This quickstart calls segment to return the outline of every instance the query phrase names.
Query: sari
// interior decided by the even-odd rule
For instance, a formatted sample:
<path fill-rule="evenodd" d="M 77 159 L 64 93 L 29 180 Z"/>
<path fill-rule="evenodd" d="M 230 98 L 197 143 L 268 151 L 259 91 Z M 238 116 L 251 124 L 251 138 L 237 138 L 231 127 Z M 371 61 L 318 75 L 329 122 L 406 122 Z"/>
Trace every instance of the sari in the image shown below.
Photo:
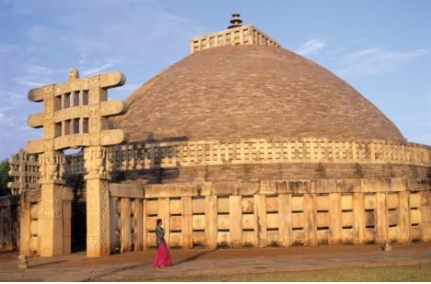
<path fill-rule="evenodd" d="M 152 266 L 155 267 L 165 267 L 173 265 L 170 255 L 169 250 L 164 239 L 164 230 L 161 226 L 157 226 L 156 229 L 156 239 L 157 249 L 155 257 Z"/>

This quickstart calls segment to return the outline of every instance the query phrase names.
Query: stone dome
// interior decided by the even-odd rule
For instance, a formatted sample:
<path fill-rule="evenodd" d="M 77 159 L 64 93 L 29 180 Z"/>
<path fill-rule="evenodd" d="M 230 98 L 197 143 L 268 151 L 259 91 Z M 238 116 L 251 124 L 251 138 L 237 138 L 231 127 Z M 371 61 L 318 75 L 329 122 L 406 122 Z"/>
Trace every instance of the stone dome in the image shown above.
<path fill-rule="evenodd" d="M 344 81 L 329 71 L 297 54 L 282 48 L 267 46 L 240 45 L 219 47 L 200 51 L 192 54 L 161 72 L 136 90 L 127 100 L 129 107 L 128 113 L 110 120 L 114 127 L 123 129 L 129 134 L 129 142 L 152 140 L 223 140 L 297 138 L 309 137 L 345 140 L 379 139 L 406 142 L 399 130 L 382 112 Z"/>

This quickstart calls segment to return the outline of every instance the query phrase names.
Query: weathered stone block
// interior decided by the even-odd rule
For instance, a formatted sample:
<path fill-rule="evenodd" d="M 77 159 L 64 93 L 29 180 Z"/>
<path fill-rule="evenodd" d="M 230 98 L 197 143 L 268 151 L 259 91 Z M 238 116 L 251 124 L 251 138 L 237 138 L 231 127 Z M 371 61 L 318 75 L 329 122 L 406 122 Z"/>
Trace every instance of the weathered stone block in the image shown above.
<path fill-rule="evenodd" d="M 239 188 L 241 187 L 241 183 L 236 181 L 220 181 L 216 182 L 212 182 L 212 193 L 217 196 L 223 196 L 238 195 L 239 193 Z"/>
<path fill-rule="evenodd" d="M 242 223 L 242 228 L 245 230 L 254 230 L 256 226 L 256 222 L 257 222 L 256 218 L 254 214 L 243 214 Z"/>
<path fill-rule="evenodd" d="M 252 182 L 244 181 L 244 183 L 243 181 L 239 187 L 238 194 L 239 195 L 244 196 L 248 196 L 256 194 L 259 192 L 260 184 L 261 183 L 256 182 Z"/>
<path fill-rule="evenodd" d="M 353 208 L 353 195 L 349 195 L 351 194 L 347 195 L 341 195 L 341 210 L 352 210 Z"/>
<path fill-rule="evenodd" d="M 243 197 L 242 200 L 242 212 L 245 213 L 253 213 L 254 211 L 254 201 L 253 197 Z"/>
<path fill-rule="evenodd" d="M 267 233 L 267 240 L 268 246 L 278 246 L 279 244 L 279 234 L 278 230 L 268 230 Z"/>
<path fill-rule="evenodd" d="M 142 187 L 138 185 L 132 184 L 117 184 L 111 183 L 109 186 L 109 190 L 110 196 L 115 197 L 138 198 L 141 199 L 144 197 L 144 191 Z"/>
<path fill-rule="evenodd" d="M 193 245 L 206 246 L 207 246 L 207 240 L 205 236 L 205 232 L 193 232 L 192 237 L 192 241 Z"/>
<path fill-rule="evenodd" d="M 182 227 L 183 216 L 171 216 L 170 219 L 169 226 L 169 230 L 172 231 L 181 231 Z"/>
<path fill-rule="evenodd" d="M 420 224 L 421 222 L 421 211 L 416 209 L 417 210 L 411 210 L 410 217 L 411 224 Z"/>
<path fill-rule="evenodd" d="M 353 212 L 342 212 L 341 215 L 341 223 L 342 227 L 353 227 L 354 223 L 354 216 Z"/>
<path fill-rule="evenodd" d="M 181 247 L 182 243 L 182 236 L 181 232 L 171 232 L 170 237 L 170 239 L 168 243 L 169 247 Z"/>
<path fill-rule="evenodd" d="M 292 196 L 291 203 L 292 201 L 292 211 L 295 212 L 303 212 L 304 210 L 304 197 L 302 196 Z"/>
<path fill-rule="evenodd" d="M 314 189 L 311 181 L 289 181 L 289 186 L 291 190 L 292 194 L 298 194 L 313 193 L 313 189 Z"/>
<path fill-rule="evenodd" d="M 391 178 L 390 181 L 390 185 L 391 191 L 397 191 L 395 192 L 406 191 L 407 189 L 407 183 L 405 179 L 401 178 Z"/>
<path fill-rule="evenodd" d="M 318 244 L 328 244 L 329 242 L 329 236 L 330 234 L 328 229 L 318 229 L 317 232 L 317 240 Z"/>
<path fill-rule="evenodd" d="M 231 242 L 230 240 L 230 236 L 229 232 L 225 231 L 218 231 L 217 236 L 217 244 L 221 246 L 228 245 L 228 247 Z"/>
<path fill-rule="evenodd" d="M 390 191 L 391 186 L 390 181 L 389 179 L 361 179 L 361 192 L 386 192 Z"/>
<path fill-rule="evenodd" d="M 183 203 L 181 199 L 172 199 L 168 202 L 170 202 L 170 206 L 169 204 L 170 210 L 170 214 L 173 215 L 178 214 L 182 214 L 183 208 Z"/>
<path fill-rule="evenodd" d="M 192 201 L 192 213 L 195 214 L 204 214 L 206 209 L 205 198 L 193 198 Z"/>
<path fill-rule="evenodd" d="M 218 213 L 223 213 L 228 214 L 230 211 L 230 205 L 229 198 L 227 197 L 219 197 L 217 200 L 217 209 Z"/>
<path fill-rule="evenodd" d="M 219 230 L 229 230 L 230 228 L 230 219 L 229 215 L 220 215 L 219 213 L 217 220 L 217 226 Z"/>
<path fill-rule="evenodd" d="M 266 200 L 266 211 L 269 212 L 278 212 L 279 206 L 278 196 L 267 196 L 265 202 Z"/>
<path fill-rule="evenodd" d="M 344 243 L 348 243 L 353 244 L 353 229 L 351 228 L 347 228 L 349 229 L 342 229 L 341 237 L 341 241 Z"/>
<path fill-rule="evenodd" d="M 329 196 L 327 195 L 318 195 L 315 197 L 316 209 L 318 211 L 328 211 L 329 209 L 329 204 L 330 206 L 329 200 Z"/>
<path fill-rule="evenodd" d="M 293 229 L 304 228 L 305 224 L 305 220 L 304 215 L 303 213 L 293 213 L 292 216 L 292 227 Z"/>
<path fill-rule="evenodd" d="M 419 208 L 421 203 L 421 196 L 420 192 L 414 193 L 411 192 L 410 195 L 410 208 Z"/>
<path fill-rule="evenodd" d="M 388 193 L 387 198 L 387 203 L 388 209 L 397 209 L 399 206 L 399 194 L 398 192 L 396 193 Z"/>
<path fill-rule="evenodd" d="M 156 227 L 158 216 L 151 216 L 150 218 L 150 216 L 146 218 L 146 229 L 149 231 L 154 231 Z"/>
<path fill-rule="evenodd" d="M 304 243 L 305 234 L 303 229 L 296 229 L 292 231 L 292 244 L 295 245 L 303 245 Z"/>
<path fill-rule="evenodd" d="M 147 200 L 146 205 L 147 215 L 151 215 L 158 214 L 158 200 Z"/>
<path fill-rule="evenodd" d="M 247 245 L 256 246 L 256 233 L 253 231 L 244 231 L 243 234 L 243 241 L 244 245 Z"/>
<path fill-rule="evenodd" d="M 317 212 L 316 217 L 316 226 L 317 228 L 321 228 L 325 227 L 329 228 L 330 224 L 330 217 L 329 212 Z"/>
<path fill-rule="evenodd" d="M 270 229 L 278 229 L 279 227 L 279 214 L 277 213 L 267 213 L 267 228 Z"/>
<path fill-rule="evenodd" d="M 365 210 L 375 210 L 376 208 L 376 195 L 374 194 L 364 194 L 364 206 Z"/>
<path fill-rule="evenodd" d="M 205 215 L 193 215 L 192 218 L 192 229 L 195 230 L 205 230 L 206 226 L 206 220 Z"/>

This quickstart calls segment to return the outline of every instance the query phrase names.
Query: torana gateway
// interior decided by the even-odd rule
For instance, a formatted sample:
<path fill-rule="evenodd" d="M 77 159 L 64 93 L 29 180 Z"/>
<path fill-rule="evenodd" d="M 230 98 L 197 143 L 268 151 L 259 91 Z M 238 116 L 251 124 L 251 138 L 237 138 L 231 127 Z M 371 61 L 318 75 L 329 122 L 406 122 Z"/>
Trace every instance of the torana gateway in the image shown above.
<path fill-rule="evenodd" d="M 16 242 L 22 255 L 38 255 L 47 256 L 67 254 L 79 247 L 85 248 L 88 256 L 95 257 L 120 252 L 144 250 L 155 246 L 155 220 L 162 217 L 166 230 L 166 240 L 170 247 L 187 248 L 302 246 L 430 241 L 431 233 L 430 179 L 431 175 L 431 147 L 407 142 L 395 125 L 377 108 L 348 84 L 327 70 L 295 53 L 282 48 L 279 43 L 252 25 L 243 25 L 238 14 L 234 14 L 229 29 L 191 39 L 191 54 L 158 74 L 135 91 L 125 102 L 107 100 L 107 89 L 125 84 L 125 75 L 114 72 L 81 79 L 75 69 L 67 82 L 31 90 L 28 98 L 44 103 L 43 113 L 29 116 L 29 127 L 44 127 L 44 139 L 29 141 L 26 151 L 12 157 L 13 192 L 18 194 L 2 201 L 1 221 L 6 225 L 20 209 L 19 238 L 15 238 L 3 230 L 0 240 L 5 247 Z M 82 152 L 65 156 L 64 149 L 81 147 Z"/>

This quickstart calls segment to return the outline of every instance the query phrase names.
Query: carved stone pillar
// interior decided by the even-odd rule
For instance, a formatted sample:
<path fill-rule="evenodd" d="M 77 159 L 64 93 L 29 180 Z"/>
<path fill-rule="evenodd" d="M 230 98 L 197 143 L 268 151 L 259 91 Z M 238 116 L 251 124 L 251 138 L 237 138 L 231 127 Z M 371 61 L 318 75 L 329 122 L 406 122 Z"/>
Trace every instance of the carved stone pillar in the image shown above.
<path fill-rule="evenodd" d="M 64 154 L 56 151 L 50 151 L 41 155 L 41 173 L 42 178 L 40 182 L 41 186 L 41 209 L 39 217 L 40 227 L 42 230 L 40 233 L 41 240 L 40 255 L 49 257 L 63 255 L 64 243 L 63 245 L 64 238 L 63 234 L 64 230 L 63 223 L 64 219 L 63 210 L 64 181 L 60 180 L 63 169 Z"/>
<path fill-rule="evenodd" d="M 31 233 L 30 229 L 31 217 L 31 210 L 30 212 L 31 205 L 30 203 L 25 201 L 24 196 L 22 193 L 21 198 L 20 219 L 20 244 L 19 249 L 21 255 L 29 256 L 30 254 L 30 243 Z"/>
<path fill-rule="evenodd" d="M 105 172 L 105 148 L 98 146 L 93 146 L 84 149 L 85 167 L 87 171 L 87 175 L 85 176 L 87 193 L 86 195 L 87 229 L 87 257 L 95 257 L 106 256 L 110 254 L 110 231 L 109 208 L 109 176 Z"/>

